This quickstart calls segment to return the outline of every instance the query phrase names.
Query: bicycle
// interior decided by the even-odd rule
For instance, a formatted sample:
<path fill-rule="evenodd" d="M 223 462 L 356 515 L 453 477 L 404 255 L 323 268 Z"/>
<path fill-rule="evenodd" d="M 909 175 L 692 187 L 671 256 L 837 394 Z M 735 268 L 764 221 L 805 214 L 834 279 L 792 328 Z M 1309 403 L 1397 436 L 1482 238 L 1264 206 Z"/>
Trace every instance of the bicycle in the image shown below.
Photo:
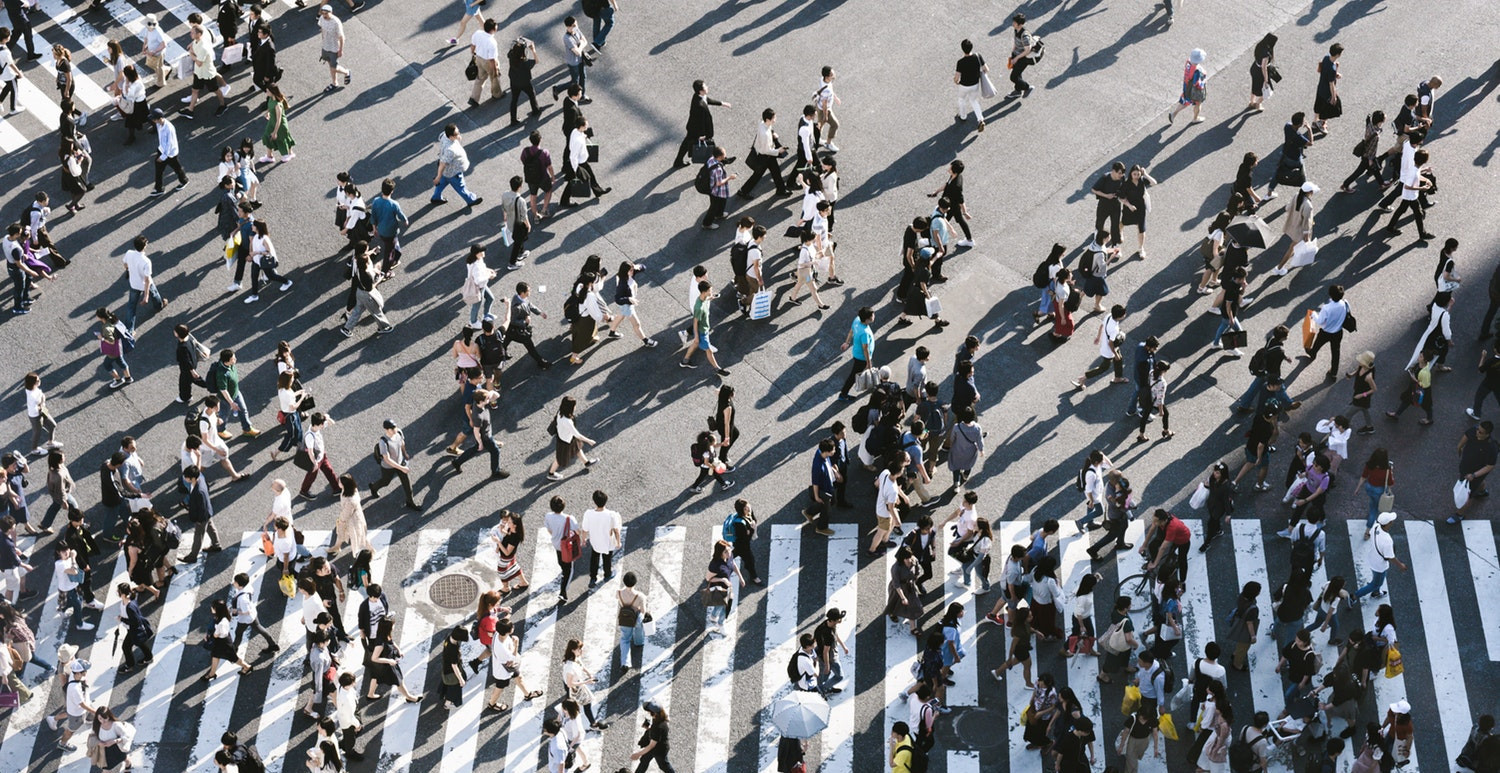
<path fill-rule="evenodd" d="M 1143 568 L 1141 572 L 1129 576 L 1120 581 L 1119 586 L 1121 595 L 1128 596 L 1131 600 L 1130 612 L 1136 613 L 1151 609 L 1155 602 L 1153 593 L 1156 577 L 1156 570 Z"/>

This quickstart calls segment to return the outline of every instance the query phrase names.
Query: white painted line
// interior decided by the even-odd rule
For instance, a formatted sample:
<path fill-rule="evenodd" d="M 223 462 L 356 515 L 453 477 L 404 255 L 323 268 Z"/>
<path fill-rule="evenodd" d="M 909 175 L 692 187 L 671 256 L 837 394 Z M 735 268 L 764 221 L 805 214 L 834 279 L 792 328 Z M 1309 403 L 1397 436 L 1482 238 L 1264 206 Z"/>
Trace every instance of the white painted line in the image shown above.
<path fill-rule="evenodd" d="M 111 580 L 106 595 L 101 623 L 97 631 L 98 635 L 87 656 L 92 666 L 90 673 L 90 702 L 96 706 L 110 706 L 121 655 L 118 648 L 111 646 L 116 630 L 123 639 L 123 625 L 120 618 L 123 614 L 123 606 L 115 589 L 118 584 L 128 580 L 123 550 L 116 577 Z M 89 764 L 85 755 L 85 739 L 74 734 L 77 751 L 63 754 L 58 771 L 89 771 Z M 199 564 L 191 568 L 179 569 L 168 589 L 167 598 L 170 603 L 173 590 L 184 585 L 196 585 L 203 565 Z"/>
<path fill-rule="evenodd" d="M 355 663 L 364 664 L 364 650 L 358 630 L 358 609 L 367 596 L 363 593 L 347 588 L 345 604 L 341 611 L 343 624 L 352 639 L 340 656 L 340 671 L 362 675 L 362 667 L 355 667 Z M 390 530 L 375 530 L 367 533 L 373 549 L 370 574 L 370 582 L 384 584 L 390 543 L 392 534 Z M 392 689 L 389 694 L 391 704 L 407 705 L 398 690 Z M 403 674 L 410 661 L 405 657 L 406 647 L 401 645 Z M 416 692 L 421 692 L 421 683 L 413 680 L 409 676 L 406 680 L 409 688 L 413 685 L 417 686 Z M 394 600 L 395 594 L 385 593 L 388 603 Z M 404 629 L 394 631 L 398 637 L 404 638 Z M 395 610 L 388 610 L 388 615 L 395 616 Z"/>
<path fill-rule="evenodd" d="M 31 757 L 37 744 L 38 732 L 43 725 L 43 718 L 60 683 L 58 676 L 54 674 L 33 690 L 32 700 L 11 710 L 7 719 L 0 731 L 0 771 L 31 771 Z M 56 597 L 58 588 L 54 571 L 53 578 L 44 596 L 44 610 L 35 634 L 37 652 L 53 658 L 59 645 L 65 638 L 65 624 L 70 618 L 56 612 L 55 606 L 50 600 Z M 117 563 L 116 574 L 124 573 L 125 557 L 123 550 Z M 58 735 L 48 730 L 48 754 Z M 106 604 L 105 615 L 111 615 L 111 607 Z"/>
<path fill-rule="evenodd" d="M 282 648 L 273 662 L 271 675 L 262 704 L 264 708 L 254 737 L 258 750 L 265 760 L 285 759 L 288 751 L 294 715 L 300 707 L 303 684 L 309 681 L 305 661 L 307 653 L 305 644 L 307 632 L 301 613 L 302 601 L 299 595 L 287 600 L 279 631 L 278 643 Z M 314 556 L 322 555 L 331 533 L 327 530 L 305 530 L 304 541 Z M 211 758 L 196 760 L 197 770 L 215 770 Z"/>
<path fill-rule="evenodd" d="M 1014 771 L 1028 770 L 1035 766 L 1037 753 L 1025 749 L 1024 729 L 1020 721 L 1022 711 L 1030 703 L 1031 689 L 1026 687 L 1019 664 L 1004 674 L 1003 684 L 1007 705 L 1007 732 L 1009 739 L 1008 748 L 1010 765 L 1008 769 Z M 1007 557 L 1012 546 L 1018 544 L 1026 544 L 1031 531 L 1030 522 L 1025 519 L 1000 523 L 999 542 L 1001 554 Z M 1003 663 L 1010 650 L 1012 628 L 1007 628 L 999 660 Z M 1032 654 L 1032 680 L 1040 673 L 1035 652 L 1035 642 L 1033 639 Z"/>
<path fill-rule="evenodd" d="M 1363 520 L 1352 519 L 1347 522 L 1356 580 L 1352 582 L 1351 595 L 1355 589 L 1364 585 L 1372 574 L 1367 559 L 1370 542 L 1362 539 L 1365 532 Z M 1370 681 L 1373 687 L 1376 710 L 1383 721 L 1385 710 L 1390 704 L 1407 697 L 1403 674 L 1389 679 L 1385 678 L 1383 669 L 1371 670 Z M 1361 632 L 1369 630 L 1373 623 L 1379 604 L 1389 602 L 1388 594 L 1384 599 L 1366 598 L 1363 604 L 1357 606 Z M 1413 743 L 1411 762 L 1400 770 L 1404 773 L 1418 773 L 1417 751 Z M 1407 631 L 1413 630 L 1412 620 L 1398 618 L 1397 626 L 1398 638 L 1404 626 Z M 1387 574 L 1384 589 L 1389 590 L 1391 577 L 1397 570 L 1393 565 Z M 1470 718 L 1465 716 L 1464 722 L 1466 730 Z M 1353 636 L 1363 636 L 1357 633 Z"/>
<path fill-rule="evenodd" d="M 1444 744 L 1438 755 L 1439 760 L 1453 760 L 1467 741 L 1472 720 L 1465 682 L 1464 667 L 1457 645 L 1458 638 L 1445 576 L 1433 523 L 1414 519 L 1406 521 L 1405 528 L 1412 561 L 1411 568 L 1419 604 L 1414 610 L 1405 610 L 1406 615 L 1420 614 L 1422 623 L 1413 625 L 1413 620 L 1406 620 L 1406 631 L 1414 633 L 1419 631 L 1426 638 L 1427 660 L 1433 679 Z"/>
<path fill-rule="evenodd" d="M 1068 659 L 1068 685 L 1072 688 L 1084 711 L 1094 724 L 1098 738 L 1105 738 L 1100 694 L 1098 657 L 1079 653 Z M 1059 578 L 1070 600 L 1076 603 L 1076 591 L 1082 578 L 1093 571 L 1087 551 L 1091 543 L 1088 531 L 1081 535 L 1060 539 L 1061 561 Z M 1100 585 L 1093 594 L 1096 606 L 1094 629 L 1096 636 L 1103 631 L 1097 620 L 1101 606 L 1107 611 L 1115 597 Z M 1071 633 L 1073 606 L 1070 602 L 1066 609 L 1067 619 L 1060 623 L 1066 632 Z M 997 583 L 987 598 L 1004 592 Z M 954 772 L 950 756 L 950 773 Z"/>
<path fill-rule="evenodd" d="M 73 70 L 74 96 L 75 107 L 90 112 L 112 104 L 112 98 L 86 74 L 82 73 L 75 62 Z M 36 62 L 48 73 L 50 80 L 55 80 L 57 73 L 55 60 L 52 54 L 52 43 L 46 40 L 39 34 L 34 33 L 34 41 L 37 46 L 37 52 L 43 56 Z"/>
<path fill-rule="evenodd" d="M 478 735 L 483 716 L 491 659 L 480 662 L 479 669 L 468 677 L 463 686 L 461 704 L 447 713 L 444 728 L 443 752 L 438 761 L 438 773 L 471 773 L 478 750 Z M 480 533 L 477 551 L 480 555 L 495 556 L 493 549 L 487 553 L 490 530 L 486 529 Z M 468 657 L 484 651 L 483 645 L 475 639 L 466 647 L 461 647 L 461 656 Z M 435 542 L 429 553 L 449 539 L 445 531 L 442 542 Z M 537 552 L 540 556 L 547 551 L 539 545 Z M 413 716 L 411 732 L 415 733 L 415 718 Z M 410 766 L 409 750 L 405 757 Z M 389 773 L 395 773 L 397 767 L 393 766 Z"/>
<path fill-rule="evenodd" d="M 142 693 L 142 703 L 136 710 L 137 745 L 153 745 L 161 740 L 169 718 L 170 703 L 179 681 L 181 660 L 190 642 L 196 644 L 208 631 L 191 631 L 191 618 L 199 603 L 197 596 L 200 583 L 195 582 L 181 592 L 174 582 L 162 615 L 163 624 L 156 638 L 156 662 L 149 667 Z M 229 727 L 241 678 L 227 675 L 210 682 L 202 700 L 203 707 L 193 753 L 189 758 L 200 771 L 217 771 L 211 757 L 221 746 L 219 739 Z M 268 565 L 261 543 L 259 531 L 244 532 L 235 550 L 235 561 L 229 576 L 231 589 L 235 574 L 244 573 L 251 575 L 250 588 L 257 593 Z M 191 674 L 185 684 L 196 686 L 199 674 Z M 256 639 L 253 630 L 246 630 L 246 636 L 251 640 Z M 200 556 L 199 567 L 207 559 Z"/>
<path fill-rule="evenodd" d="M 1492 525 L 1485 521 L 1466 520 L 1462 524 L 1465 544 L 1469 558 L 1470 573 L 1474 583 L 1482 627 L 1490 661 L 1500 661 L 1500 559 L 1497 555 L 1496 543 Z"/>
<path fill-rule="evenodd" d="M 613 579 L 602 580 L 590 594 L 585 610 L 584 645 L 583 664 L 599 681 L 592 687 L 595 697 L 594 710 L 597 720 L 606 721 L 604 713 L 608 701 L 607 691 L 614 682 L 612 677 L 614 665 L 618 657 L 619 627 L 616 620 L 619 607 L 617 593 L 622 586 L 624 546 L 628 528 L 622 527 L 620 531 L 622 547 L 615 552 L 612 562 L 616 575 Z M 582 749 L 592 766 L 603 769 L 603 735 L 585 732 Z"/>
<path fill-rule="evenodd" d="M 947 606 L 952 603 L 962 603 L 964 609 L 959 628 L 959 637 L 965 656 L 964 661 L 953 666 L 951 678 L 956 683 L 946 689 L 945 704 L 949 706 L 977 706 L 979 701 L 978 690 L 979 669 L 978 665 L 976 599 L 972 591 L 962 585 L 961 562 L 947 554 L 943 542 L 934 547 L 942 552 L 938 563 L 943 582 L 943 598 L 937 610 L 939 622 L 946 614 Z M 978 578 L 971 578 L 971 582 L 978 583 Z M 949 573 L 959 569 L 957 574 Z M 1059 604 L 1060 609 L 1065 605 Z"/>
<path fill-rule="evenodd" d="M 1273 630 L 1275 613 L 1272 609 L 1271 596 L 1280 581 L 1274 587 L 1269 578 L 1265 554 L 1263 529 L 1260 520 L 1241 518 L 1231 520 L 1232 543 L 1239 586 L 1252 581 L 1259 582 L 1263 590 L 1257 600 L 1260 611 L 1260 625 L 1255 642 L 1251 644 L 1247 661 L 1255 711 L 1263 711 L 1275 719 L 1285 706 L 1281 677 L 1273 670 L 1279 658 L 1277 642 Z M 1269 755 L 1270 770 L 1287 771 L 1284 754 Z M 1206 567 L 1202 588 L 1204 594 L 1208 593 Z M 1189 664 L 1195 656 L 1201 653 L 1190 653 Z M 1315 593 L 1319 590 L 1315 586 L 1310 592 Z M 1197 561 L 1200 566 L 1206 561 Z"/>
<path fill-rule="evenodd" d="M 1123 581 L 1130 576 L 1141 573 L 1146 562 L 1139 552 L 1144 546 L 1144 519 L 1135 519 L 1127 526 L 1126 541 L 1135 545 L 1133 549 L 1115 552 L 1119 580 Z M 1127 665 L 1134 665 L 1134 653 L 1145 647 L 1148 642 L 1142 632 L 1151 626 L 1151 614 L 1148 610 L 1132 615 L 1134 635 L 1138 645 L 1135 651 L 1131 654 Z M 1148 751 L 1140 761 L 1137 770 L 1141 773 L 1166 773 L 1167 769 L 1165 759 L 1154 755 Z M 1096 632 L 1102 636 L 1112 618 L 1113 601 L 1109 601 L 1099 611 L 1102 624 L 1096 627 Z M 1119 690 L 1123 690 L 1123 686 L 1131 683 L 1133 677 L 1123 670 L 1111 676 Z M 1118 590 L 1118 595 L 1134 595 L 1121 586 Z M 1110 708 L 1117 713 L 1120 707 L 1116 705 Z M 1012 758 L 1014 763 L 1016 753 L 1013 747 Z M 1134 582 L 1131 582 L 1130 592 L 1134 590 Z M 1105 738 L 1112 744 L 1113 738 Z"/>
<path fill-rule="evenodd" d="M 823 760 L 819 768 L 820 773 L 852 773 L 855 724 L 855 709 L 857 656 L 858 594 L 857 589 L 859 548 L 858 527 L 853 524 L 837 524 L 831 526 L 835 534 L 825 540 L 827 556 L 827 606 L 817 618 L 820 623 L 826 618 L 827 608 L 837 608 L 846 613 L 845 623 L 838 629 L 850 651 L 846 654 L 839 650 L 844 681 L 839 685 L 844 691 L 827 697 L 830 707 L 830 725 L 819 735 Z M 766 662 L 767 671 L 775 671 L 773 662 Z M 796 584 L 794 580 L 792 588 L 795 595 Z M 793 600 L 792 609 L 797 607 Z"/>
<path fill-rule="evenodd" d="M 947 773 L 980 773 L 981 769 L 979 752 L 973 751 L 959 751 L 949 750 L 947 754 Z"/>
<path fill-rule="evenodd" d="M 421 705 L 393 699 L 388 707 L 380 739 L 381 758 L 378 767 L 387 773 L 410 773 Z M 419 690 L 426 684 L 434 626 L 426 617 L 408 609 L 403 612 L 401 631 L 402 668 L 408 684 Z M 438 551 L 449 542 L 450 530 L 424 527 L 417 532 L 417 543 L 413 565 L 414 569 L 424 567 Z M 396 578 L 372 571 L 372 578 L 380 577 L 387 599 L 404 598 L 397 590 L 396 584 L 385 582 Z M 384 547 L 377 543 L 377 557 L 383 559 Z M 390 531 L 377 532 L 389 541 Z"/>
<path fill-rule="evenodd" d="M 528 615 L 520 630 L 521 640 L 520 660 L 522 677 L 531 676 L 526 686 L 534 690 L 546 688 L 548 683 L 545 676 L 562 657 L 553 655 L 561 585 L 561 571 L 545 531 L 539 528 L 531 578 L 532 593 L 527 605 Z M 541 728 L 546 706 L 554 701 L 554 696 L 545 696 L 527 703 L 517 685 L 512 687 L 510 721 L 503 769 L 508 773 L 534 773 L 543 740 Z"/>
<path fill-rule="evenodd" d="M 738 636 L 739 602 L 740 587 L 736 576 L 732 574 L 730 580 L 730 608 L 724 618 L 720 632 L 706 631 L 702 647 L 702 685 L 700 690 L 697 722 L 701 732 L 697 732 L 694 772 L 699 773 L 727 773 L 727 764 L 729 733 L 709 730 L 732 727 L 733 689 L 734 666 L 733 655 Z M 710 524 L 713 531 L 701 544 L 711 546 L 721 535 L 721 526 Z"/>
<path fill-rule="evenodd" d="M 768 582 L 765 595 L 766 615 L 764 639 L 765 660 L 762 669 L 762 700 L 759 715 L 759 773 L 774 773 L 777 768 L 777 752 L 780 736 L 771 722 L 770 706 L 790 689 L 784 665 L 790 661 L 796 649 L 795 636 L 799 620 L 798 609 L 799 581 L 801 568 L 800 553 L 801 527 L 778 524 L 770 527 L 769 558 L 765 576 Z M 845 669 L 852 682 L 854 672 Z M 855 529 L 849 525 L 841 525 L 847 529 Z"/>

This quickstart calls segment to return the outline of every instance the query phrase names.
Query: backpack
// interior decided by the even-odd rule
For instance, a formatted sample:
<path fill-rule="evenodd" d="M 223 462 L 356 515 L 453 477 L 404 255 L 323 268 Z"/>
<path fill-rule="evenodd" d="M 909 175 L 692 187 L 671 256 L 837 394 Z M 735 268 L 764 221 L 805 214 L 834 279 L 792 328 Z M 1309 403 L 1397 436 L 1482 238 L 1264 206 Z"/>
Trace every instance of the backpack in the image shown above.
<path fill-rule="evenodd" d="M 710 194 L 712 186 L 712 176 L 708 164 L 706 163 L 698 170 L 694 183 L 696 191 L 701 194 Z"/>
<path fill-rule="evenodd" d="M 1248 365 L 1249 373 L 1254 376 L 1263 376 L 1267 370 L 1267 360 L 1269 356 L 1267 349 L 1269 347 L 1262 347 L 1253 354 Z"/>
<path fill-rule="evenodd" d="M 241 773 L 266 773 L 266 768 L 264 763 L 257 751 L 251 746 L 247 745 L 243 745 L 239 747 L 244 753 L 238 763 L 237 768 Z"/>
<path fill-rule="evenodd" d="M 206 376 L 206 380 L 209 385 L 209 389 L 215 393 L 219 391 L 218 382 L 219 377 L 225 371 L 225 367 L 222 362 L 216 359 L 209 367 Z"/>
<path fill-rule="evenodd" d="M 176 549 L 180 547 L 181 543 L 181 529 L 174 521 L 167 521 L 163 538 L 163 540 L 169 549 Z"/>
<path fill-rule="evenodd" d="M 1037 266 L 1033 274 L 1032 281 L 1035 288 L 1042 289 L 1046 288 L 1050 282 L 1049 261 L 1044 261 Z"/>
<path fill-rule="evenodd" d="M 373 456 L 374 460 L 378 463 L 382 461 L 384 457 L 381 446 L 382 445 L 381 441 L 377 441 L 374 446 Z"/>
<path fill-rule="evenodd" d="M 1247 742 L 1245 736 L 1250 727 L 1248 725 L 1235 735 L 1228 750 L 1228 760 L 1230 768 L 1235 773 L 1250 773 L 1257 764 L 1258 760 L 1251 743 Z"/>
<path fill-rule="evenodd" d="M 481 363 L 494 366 L 498 366 L 504 360 L 504 343 L 499 331 L 492 335 L 486 335 L 482 334 L 476 337 L 476 342 L 479 346 Z"/>
<path fill-rule="evenodd" d="M 913 773 L 927 773 L 929 760 L 926 752 L 920 751 L 908 742 L 896 747 L 895 753 L 898 753 L 904 749 L 909 753 L 909 760 L 908 769 Z"/>
<path fill-rule="evenodd" d="M 188 437 L 197 437 L 200 435 L 201 423 L 206 417 L 204 410 L 200 407 L 195 411 L 189 413 L 184 420 L 184 428 Z"/>
<path fill-rule="evenodd" d="M 1033 36 L 1032 51 L 1031 50 L 1030 58 L 1033 64 L 1040 62 L 1044 55 L 1045 51 L 1045 46 L 1043 38 L 1039 36 Z"/>
<path fill-rule="evenodd" d="M 607 4 L 608 0 L 582 0 L 582 10 L 585 16 L 592 19 L 598 18 Z"/>
<path fill-rule="evenodd" d="M 800 650 L 796 650 L 787 665 L 787 674 L 790 683 L 794 685 L 798 683 L 802 677 L 799 667 L 799 659 L 804 653 Z"/>
<path fill-rule="evenodd" d="M 1078 472 L 1075 482 L 1075 488 L 1081 493 L 1086 492 L 1087 486 L 1087 475 L 1090 469 L 1090 465 L 1086 462 Z"/>
<path fill-rule="evenodd" d="M 859 407 L 851 419 L 850 428 L 856 433 L 862 435 L 868 431 L 869 427 L 869 416 L 870 410 L 866 407 Z"/>
<path fill-rule="evenodd" d="M 1324 529 L 1320 523 L 1310 535 L 1303 530 L 1299 530 L 1297 535 L 1294 539 L 1291 551 L 1291 565 L 1294 569 L 1301 568 L 1310 573 L 1316 561 L 1316 540 Z"/>
<path fill-rule="evenodd" d="M 730 260 L 732 271 L 735 277 L 739 277 L 747 275 L 748 271 L 748 257 L 750 244 L 747 242 L 737 242 L 732 245 L 730 251 Z"/>
<path fill-rule="evenodd" d="M 744 522 L 738 512 L 731 512 L 724 520 L 722 526 L 721 537 L 724 542 L 734 542 L 735 524 Z"/>
<path fill-rule="evenodd" d="M 1082 293 L 1075 288 L 1071 289 L 1068 297 L 1064 303 L 1065 309 L 1071 313 L 1079 310 L 1081 303 Z"/>

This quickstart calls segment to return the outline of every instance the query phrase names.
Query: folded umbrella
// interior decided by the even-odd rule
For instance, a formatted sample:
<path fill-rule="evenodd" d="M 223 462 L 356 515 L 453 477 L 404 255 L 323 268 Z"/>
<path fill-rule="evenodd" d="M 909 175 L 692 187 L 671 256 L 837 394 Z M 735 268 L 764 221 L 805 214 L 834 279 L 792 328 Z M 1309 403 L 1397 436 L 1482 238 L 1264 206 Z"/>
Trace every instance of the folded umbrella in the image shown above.
<path fill-rule="evenodd" d="M 1271 228 L 1264 220 L 1257 216 L 1251 215 L 1242 215 L 1233 219 L 1226 229 L 1226 236 L 1241 246 L 1249 248 L 1265 248 L 1275 241 Z"/>
<path fill-rule="evenodd" d="M 798 739 L 806 739 L 812 737 L 827 727 L 829 723 L 830 707 L 824 698 L 816 692 L 800 690 L 794 690 L 773 703 L 771 709 L 771 722 L 782 736 Z"/>

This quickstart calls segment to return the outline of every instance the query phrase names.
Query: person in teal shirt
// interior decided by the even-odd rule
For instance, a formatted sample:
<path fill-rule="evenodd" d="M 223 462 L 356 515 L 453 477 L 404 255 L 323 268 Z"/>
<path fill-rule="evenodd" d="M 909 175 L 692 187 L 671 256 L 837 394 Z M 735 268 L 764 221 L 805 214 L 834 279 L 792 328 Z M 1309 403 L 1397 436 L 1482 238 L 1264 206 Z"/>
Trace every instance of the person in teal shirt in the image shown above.
<path fill-rule="evenodd" d="M 860 309 L 848 335 L 842 345 L 842 349 L 850 351 L 852 358 L 851 368 L 839 393 L 839 400 L 850 401 L 854 399 L 849 393 L 860 373 L 870 368 L 872 362 L 874 339 L 871 326 L 874 316 L 873 308 L 867 306 Z"/>

